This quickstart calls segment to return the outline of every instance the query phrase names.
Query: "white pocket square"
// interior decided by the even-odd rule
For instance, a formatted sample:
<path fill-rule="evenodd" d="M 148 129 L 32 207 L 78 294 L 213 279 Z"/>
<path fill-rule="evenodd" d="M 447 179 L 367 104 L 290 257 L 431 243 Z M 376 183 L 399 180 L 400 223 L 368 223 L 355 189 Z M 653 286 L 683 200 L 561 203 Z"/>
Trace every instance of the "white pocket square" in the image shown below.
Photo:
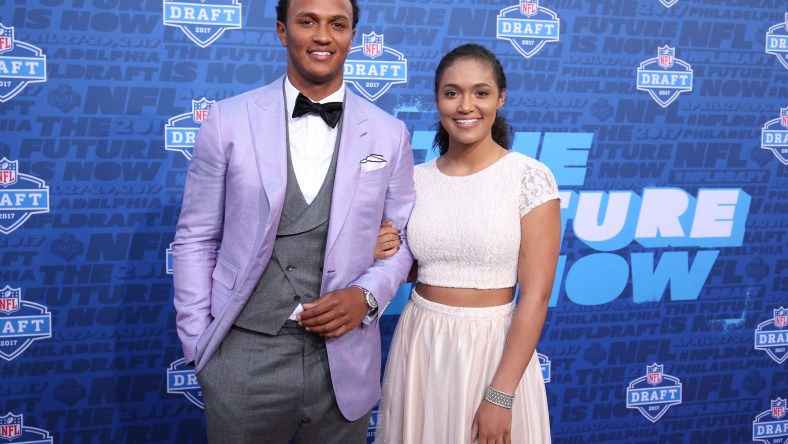
<path fill-rule="evenodd" d="M 369 172 L 377 170 L 385 167 L 387 162 L 382 155 L 378 154 L 371 154 L 360 161 L 361 172 Z"/>

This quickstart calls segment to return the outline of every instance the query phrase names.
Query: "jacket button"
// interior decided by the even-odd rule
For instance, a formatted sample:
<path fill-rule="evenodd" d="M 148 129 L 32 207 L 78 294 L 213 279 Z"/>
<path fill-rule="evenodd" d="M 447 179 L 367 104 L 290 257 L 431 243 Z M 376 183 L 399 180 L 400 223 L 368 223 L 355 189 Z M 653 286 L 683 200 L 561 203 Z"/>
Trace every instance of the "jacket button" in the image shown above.
<path fill-rule="evenodd" d="M 294 301 L 300 301 L 301 299 L 302 298 L 298 295 L 296 295 L 293 297 Z"/>
<path fill-rule="evenodd" d="M 284 269 L 289 272 L 290 271 L 294 270 L 295 268 L 294 266 L 290 265 L 289 265 Z"/>

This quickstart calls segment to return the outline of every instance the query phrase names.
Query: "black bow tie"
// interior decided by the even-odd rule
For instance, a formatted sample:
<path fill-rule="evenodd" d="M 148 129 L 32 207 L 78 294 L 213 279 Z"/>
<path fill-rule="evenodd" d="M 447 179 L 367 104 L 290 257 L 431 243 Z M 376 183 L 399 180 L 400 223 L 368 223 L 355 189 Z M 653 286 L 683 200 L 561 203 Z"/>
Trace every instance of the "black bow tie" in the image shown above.
<path fill-rule="evenodd" d="M 335 128 L 341 116 L 343 110 L 343 106 L 342 102 L 337 102 L 319 103 L 313 102 L 303 94 L 299 93 L 296 100 L 292 116 L 294 118 L 300 117 L 306 114 L 313 113 L 318 114 L 331 128 Z"/>

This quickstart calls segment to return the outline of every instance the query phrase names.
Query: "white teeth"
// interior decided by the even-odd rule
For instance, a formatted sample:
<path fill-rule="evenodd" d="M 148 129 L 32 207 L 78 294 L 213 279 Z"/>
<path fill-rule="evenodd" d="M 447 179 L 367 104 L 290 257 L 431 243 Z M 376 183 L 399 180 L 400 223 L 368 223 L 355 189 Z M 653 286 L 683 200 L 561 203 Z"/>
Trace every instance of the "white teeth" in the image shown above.
<path fill-rule="evenodd" d="M 331 53 L 327 52 L 320 52 L 316 51 L 311 53 L 314 53 L 312 54 L 319 55 L 328 55 Z"/>
<path fill-rule="evenodd" d="M 471 124 L 476 122 L 480 119 L 457 119 L 456 122 L 460 124 Z"/>

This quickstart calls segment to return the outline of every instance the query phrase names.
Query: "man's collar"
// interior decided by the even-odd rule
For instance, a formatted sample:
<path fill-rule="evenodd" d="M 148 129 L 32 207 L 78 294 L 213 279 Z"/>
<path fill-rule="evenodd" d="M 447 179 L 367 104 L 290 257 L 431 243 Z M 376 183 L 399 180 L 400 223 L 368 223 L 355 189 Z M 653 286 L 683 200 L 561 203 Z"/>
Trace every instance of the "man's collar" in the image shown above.
<path fill-rule="evenodd" d="M 291 118 L 293 110 L 295 106 L 296 99 L 300 91 L 294 86 L 292 84 L 287 76 L 285 76 L 284 83 L 288 118 Z M 342 102 L 344 101 L 346 85 L 343 82 L 338 90 L 323 99 L 319 100 L 318 103 L 335 102 Z"/>

